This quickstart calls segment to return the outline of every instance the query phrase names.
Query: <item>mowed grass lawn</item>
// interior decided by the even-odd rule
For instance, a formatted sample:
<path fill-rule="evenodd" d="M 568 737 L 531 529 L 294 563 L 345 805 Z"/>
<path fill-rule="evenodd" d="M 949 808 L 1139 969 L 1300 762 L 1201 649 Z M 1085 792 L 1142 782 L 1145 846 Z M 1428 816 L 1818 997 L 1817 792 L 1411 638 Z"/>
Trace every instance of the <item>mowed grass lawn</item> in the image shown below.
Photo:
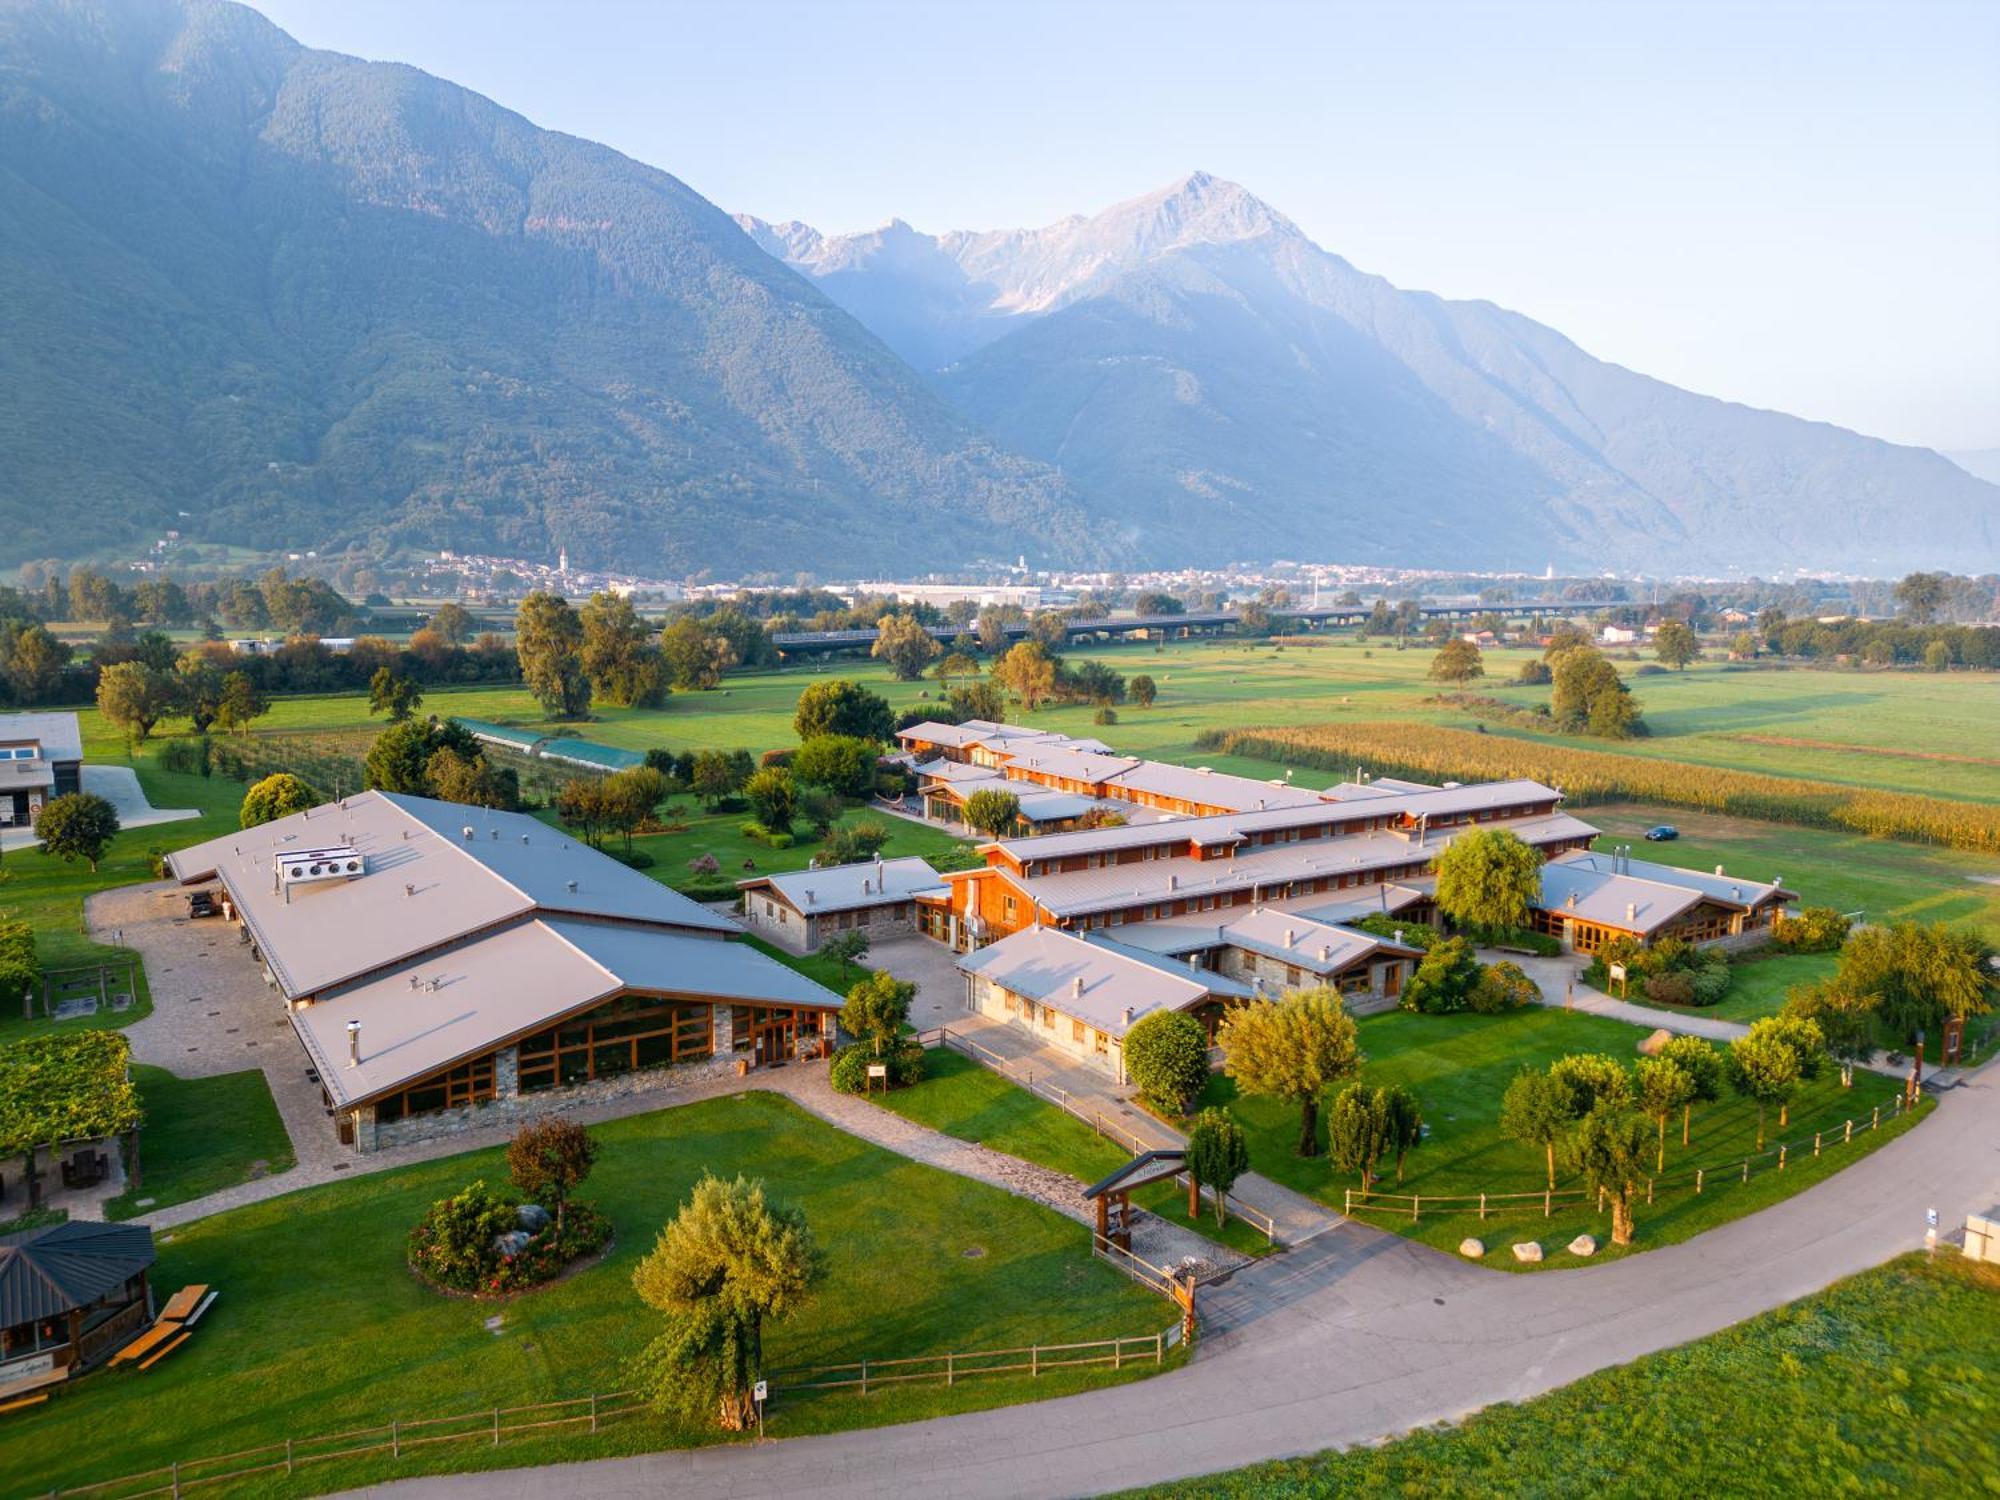
<path fill-rule="evenodd" d="M 812 1305 L 766 1334 L 770 1368 L 1156 1333 L 1174 1319 L 1168 1303 L 1090 1257 L 1087 1235 L 1071 1221 L 994 1189 L 922 1166 L 845 1135 L 773 1095 L 750 1092 L 593 1127 L 603 1152 L 583 1194 L 614 1221 L 616 1245 L 602 1264 L 504 1304 L 440 1296 L 408 1276 L 403 1263 L 404 1234 L 430 1202 L 476 1179 L 504 1180 L 503 1152 L 488 1150 L 319 1187 L 206 1219 L 163 1236 L 154 1282 L 164 1295 L 189 1282 L 210 1283 L 221 1297 L 189 1345 L 148 1373 L 96 1373 L 43 1408 L 6 1417 L 5 1468 L 11 1491 L 41 1492 L 286 1438 L 626 1388 L 629 1364 L 659 1325 L 631 1290 L 631 1273 L 704 1169 L 762 1179 L 772 1197 L 802 1209 L 829 1261 L 829 1275 Z M 520 1465 L 718 1441 L 722 1434 L 660 1417 L 560 1435 L 422 1448 L 401 1460 L 357 1460 L 256 1480 L 260 1494 L 338 1489 L 410 1473 Z M 780 1388 L 767 1413 L 771 1437 L 896 1421 L 1053 1395 L 1115 1378 L 1109 1371 L 1019 1377 L 789 1397 Z"/>
<path fill-rule="evenodd" d="M 1771 1158 L 1753 1163 L 1749 1183 L 1739 1181 L 1742 1161 L 1756 1152 L 1757 1107 L 1733 1095 L 1694 1111 L 1692 1147 L 1680 1147 L 1678 1118 L 1668 1126 L 1667 1174 L 1707 1170 L 1704 1192 L 1661 1188 L 1654 1204 L 1636 1207 L 1637 1239 L 1630 1252 L 1609 1245 L 1609 1219 L 1590 1204 L 1556 1204 L 1553 1217 L 1544 1218 L 1541 1205 L 1481 1221 L 1476 1210 L 1420 1214 L 1367 1211 L 1364 1221 L 1454 1252 L 1462 1237 L 1477 1236 L 1488 1244 L 1487 1264 L 1510 1270 L 1518 1266 L 1505 1246 L 1517 1240 L 1538 1240 L 1550 1254 L 1543 1267 L 1578 1263 L 1560 1249 L 1581 1232 L 1598 1238 L 1600 1259 L 1680 1241 L 1790 1195 L 1856 1160 L 1931 1109 L 1927 1100 L 1910 1119 L 1891 1123 L 1890 1104 L 1898 1091 L 1897 1081 L 1858 1070 L 1850 1090 L 1831 1077 L 1815 1085 L 1792 1106 L 1789 1126 L 1780 1130 L 1777 1110 L 1769 1111 L 1766 1148 L 1790 1142 L 1788 1165 L 1781 1173 Z M 1602 1052 L 1629 1064 L 1646 1030 L 1603 1018 L 1538 1006 L 1498 1016 L 1430 1016 L 1396 1011 L 1360 1020 L 1364 1085 L 1402 1084 L 1419 1096 L 1427 1129 L 1423 1145 L 1409 1155 L 1400 1187 L 1390 1165 L 1377 1191 L 1410 1195 L 1536 1194 L 1547 1186 L 1543 1154 L 1501 1136 L 1498 1125 L 1502 1094 L 1521 1067 L 1540 1068 L 1568 1053 Z M 1298 1157 L 1297 1107 L 1266 1097 L 1239 1095 L 1232 1080 L 1217 1074 L 1202 1101 L 1227 1106 L 1251 1134 L 1252 1168 L 1338 1208 L 1359 1177 L 1335 1172 L 1326 1156 Z M 1866 1126 L 1877 1105 L 1883 1109 L 1883 1128 L 1811 1156 L 1814 1131 L 1837 1135 L 1845 1118 Z M 1559 1170 L 1558 1187 L 1579 1185 Z"/>
<path fill-rule="evenodd" d="M 912 1087 L 868 1096 L 877 1105 L 937 1131 L 1062 1172 L 1086 1184 L 1098 1181 L 1131 1159 L 1132 1152 L 1065 1111 L 963 1055 L 941 1047 L 926 1053 L 926 1079 Z M 1192 1222 L 1186 1216 L 1186 1192 L 1169 1182 L 1135 1192 L 1133 1201 L 1141 1207 L 1250 1255 L 1265 1254 L 1271 1249 L 1262 1233 L 1234 1218 L 1218 1231 L 1211 1212 Z"/>
<path fill-rule="evenodd" d="M 1160 1500 L 1301 1500 L 1305 1497 L 1383 1495 L 1475 1497 L 1532 1495 L 1553 1500 L 1595 1500 L 1604 1495 L 1804 1496 L 1838 1494 L 1907 1495 L 1990 1493 L 2000 1457 L 1991 1414 L 2000 1379 L 2000 1269 L 1945 1254 L 1933 1261 L 1910 1255 L 1713 1335 L 1597 1374 L 1529 1402 L 1499 1404 L 1464 1420 L 1387 1443 L 1258 1466 L 1140 1492 Z"/>
<path fill-rule="evenodd" d="M 141 1183 L 106 1204 L 106 1217 L 116 1220 L 128 1219 L 217 1192 L 250 1179 L 281 1173 L 296 1164 L 291 1144 L 263 1073 L 257 1068 L 207 1077 L 181 1078 L 162 1068 L 137 1064 L 132 1069 L 145 1117 L 140 1137 Z"/>
<path fill-rule="evenodd" d="M 803 870 L 823 852 L 819 842 L 801 825 L 790 848 L 779 849 L 744 836 L 740 830 L 753 816 L 749 812 L 705 813 L 690 798 L 676 798 L 676 811 L 668 816 L 671 832 L 635 836 L 631 841 L 634 852 L 646 854 L 654 862 L 645 872 L 675 888 L 693 885 L 711 887 L 757 876 Z M 880 852 L 884 859 L 952 855 L 969 847 L 965 842 L 937 828 L 865 808 L 849 808 L 838 821 L 845 826 L 864 820 L 881 825 L 890 835 Z M 720 867 L 715 875 L 697 875 L 690 866 L 711 855 Z M 608 836 L 603 847 L 612 852 L 623 852 L 623 839 Z"/>

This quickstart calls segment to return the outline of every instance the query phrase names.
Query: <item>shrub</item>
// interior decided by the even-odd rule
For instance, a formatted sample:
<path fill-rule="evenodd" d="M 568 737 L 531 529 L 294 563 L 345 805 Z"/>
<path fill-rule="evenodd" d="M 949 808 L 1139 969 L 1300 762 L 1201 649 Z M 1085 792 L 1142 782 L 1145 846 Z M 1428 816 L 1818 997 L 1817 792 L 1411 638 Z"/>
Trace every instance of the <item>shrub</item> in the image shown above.
<path fill-rule="evenodd" d="M 1552 673 L 1547 663 L 1538 659 L 1523 662 L 1516 675 L 1516 681 L 1522 685 L 1548 685 L 1552 680 Z"/>
<path fill-rule="evenodd" d="M 1346 925 L 1421 951 L 1426 951 L 1443 936 L 1425 923 L 1412 920 L 1405 920 L 1386 915 L 1372 915 Z"/>
<path fill-rule="evenodd" d="M 1100 726 L 1111 726 L 1118 724 L 1118 716 L 1114 708 L 1107 707 L 1101 707 L 1093 714 L 1093 724 Z"/>
<path fill-rule="evenodd" d="M 517 1203 L 476 1180 L 458 1195 L 436 1201 L 409 1234 L 405 1247 L 408 1265 L 421 1279 L 444 1288 L 484 1296 L 503 1295 L 550 1281 L 574 1260 L 602 1249 L 611 1237 L 612 1224 L 587 1203 L 569 1202 L 560 1229 L 553 1220 L 516 1253 L 503 1255 L 493 1247 L 495 1237 L 521 1228 Z"/>
<path fill-rule="evenodd" d="M 906 1087 L 922 1081 L 925 1071 L 925 1049 L 913 1038 L 903 1038 L 885 1049 L 878 1058 L 872 1042 L 856 1042 L 841 1048 L 835 1055 L 829 1074 L 829 1081 L 836 1091 L 849 1094 L 865 1093 L 869 1087 L 868 1066 L 875 1064 L 885 1064 L 888 1070 L 887 1082 L 891 1088 Z"/>
<path fill-rule="evenodd" d="M 1692 976 L 1683 970 L 1652 975 L 1644 979 L 1642 987 L 1648 998 L 1660 1005 L 1688 1006 L 1694 1002 L 1695 988 Z"/>
<path fill-rule="evenodd" d="M 1129 1076 L 1154 1107 L 1176 1116 L 1183 1114 L 1205 1085 L 1209 1074 L 1207 1033 L 1200 1021 L 1180 1011 L 1156 1011 L 1140 1019 L 1127 1033 L 1124 1044 L 1124 1061 Z"/>
<path fill-rule="evenodd" d="M 780 850 L 791 847 L 796 840 L 791 832 L 774 832 L 758 822 L 750 821 L 739 825 L 738 831 L 741 837 Z"/>
<path fill-rule="evenodd" d="M 1720 961 L 1706 964 L 1689 972 L 1693 992 L 1692 1003 L 1697 1006 L 1710 1006 L 1719 1002 L 1729 992 L 1732 976 L 1730 964 L 1718 954 L 1714 956 Z"/>
<path fill-rule="evenodd" d="M 171 739 L 161 745 L 158 755 L 159 769 L 177 774 L 209 776 L 212 768 L 211 743 L 206 735 Z"/>
<path fill-rule="evenodd" d="M 849 826 L 832 828 L 824 842 L 825 860 L 835 864 L 851 863 L 872 858 L 890 840 L 889 830 L 877 820 L 860 819 Z"/>
<path fill-rule="evenodd" d="M 1539 988 L 1519 966 L 1509 961 L 1500 961 L 1483 967 L 1478 979 L 1466 996 L 1467 1008 L 1476 1013 L 1493 1014 L 1534 1004 L 1540 994 Z"/>
<path fill-rule="evenodd" d="M 1453 1013 L 1466 1008 L 1469 996 L 1480 977 L 1480 968 L 1469 942 L 1460 936 L 1437 939 L 1429 948 L 1404 990 L 1401 1005 L 1406 1010 L 1435 1014 Z"/>
<path fill-rule="evenodd" d="M 1803 908 L 1779 922 L 1773 932 L 1773 944 L 1786 952 L 1811 953 L 1836 951 L 1845 943 L 1850 927 L 1849 919 L 1831 907 L 1817 906 Z"/>

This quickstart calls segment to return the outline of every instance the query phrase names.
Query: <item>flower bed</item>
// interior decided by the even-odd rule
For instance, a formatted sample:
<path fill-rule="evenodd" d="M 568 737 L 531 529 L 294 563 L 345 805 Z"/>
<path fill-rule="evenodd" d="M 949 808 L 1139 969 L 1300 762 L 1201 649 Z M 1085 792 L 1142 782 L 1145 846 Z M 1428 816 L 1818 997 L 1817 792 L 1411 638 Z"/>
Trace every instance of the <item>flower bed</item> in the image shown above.
<path fill-rule="evenodd" d="M 612 1237 L 611 1222 L 586 1203 L 569 1203 L 560 1229 L 553 1220 L 531 1233 L 524 1225 L 520 1200 L 491 1191 L 479 1180 L 454 1197 L 437 1200 L 410 1231 L 406 1243 L 407 1262 L 413 1274 L 439 1290 L 483 1298 L 508 1296 L 552 1281 L 576 1261 L 603 1250 Z M 528 1234 L 526 1241 L 509 1250 L 496 1244 L 502 1236 Z"/>

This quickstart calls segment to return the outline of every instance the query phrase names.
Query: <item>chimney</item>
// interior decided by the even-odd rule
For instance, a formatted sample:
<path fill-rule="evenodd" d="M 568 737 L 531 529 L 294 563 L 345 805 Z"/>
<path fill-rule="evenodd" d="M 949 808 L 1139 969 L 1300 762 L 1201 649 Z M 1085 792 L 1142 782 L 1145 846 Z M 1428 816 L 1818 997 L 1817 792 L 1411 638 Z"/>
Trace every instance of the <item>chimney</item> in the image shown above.
<path fill-rule="evenodd" d="M 1168 880 L 1168 888 L 1170 891 L 1178 889 L 1178 874 L 1170 874 Z"/>
<path fill-rule="evenodd" d="M 1296 939 L 1296 933 L 1294 929 L 1288 927 L 1284 931 L 1284 946 L 1289 949 L 1295 945 Z"/>
<path fill-rule="evenodd" d="M 360 1039 L 361 1023 L 357 1018 L 346 1022 L 346 1030 L 349 1042 L 349 1067 L 358 1066 L 360 1059 Z"/>
<path fill-rule="evenodd" d="M 1081 999 L 1084 993 L 1085 983 L 1083 976 L 1079 975 L 1072 979 L 1072 994 L 1073 998 Z"/>
<path fill-rule="evenodd" d="M 1123 1022 L 1128 1028 L 1133 1020 L 1135 1012 L 1134 1006 L 1126 1006 L 1123 1010 Z"/>
<path fill-rule="evenodd" d="M 1637 903 L 1628 903 L 1626 907 L 1626 917 L 1628 922 L 1636 921 L 1637 915 Z"/>
<path fill-rule="evenodd" d="M 1320 949 L 1319 956 L 1321 962 L 1324 963 L 1330 961 L 1331 952 L 1330 945 L 1323 944 Z"/>

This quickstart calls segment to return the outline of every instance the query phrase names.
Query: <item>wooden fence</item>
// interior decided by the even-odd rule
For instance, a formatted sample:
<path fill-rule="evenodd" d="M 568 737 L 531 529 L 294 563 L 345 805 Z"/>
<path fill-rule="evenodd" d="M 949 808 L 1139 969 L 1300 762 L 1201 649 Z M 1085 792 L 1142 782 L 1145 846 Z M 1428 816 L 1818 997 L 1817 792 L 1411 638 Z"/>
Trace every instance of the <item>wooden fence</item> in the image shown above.
<path fill-rule="evenodd" d="M 1874 1106 L 1870 1116 L 1861 1120 L 1847 1119 L 1837 1128 L 1815 1132 L 1809 1141 L 1787 1142 L 1736 1161 L 1645 1177 L 1644 1202 L 1652 1204 L 1657 1190 L 1692 1187 L 1695 1193 L 1749 1181 L 1760 1162 L 1775 1170 L 1785 1170 L 1791 1160 L 1806 1153 L 1816 1158 L 1827 1148 L 1840 1146 L 1896 1120 L 1904 1111 L 1904 1097 L 1898 1094 L 1885 1106 Z M 1493 1215 L 1540 1210 L 1545 1218 L 1553 1215 L 1554 1209 L 1593 1197 L 1589 1189 L 1577 1188 L 1498 1194 L 1396 1194 L 1347 1188 L 1344 1194 L 1344 1212 L 1349 1215 L 1372 1213 L 1419 1222 L 1426 1211 L 1436 1214 L 1477 1213 L 1482 1221 Z M 1601 1190 L 1596 1193 L 1598 1211 L 1603 1211 L 1605 1196 Z"/>
<path fill-rule="evenodd" d="M 43 1490 L 48 1497 L 92 1497 L 96 1500 L 136 1500 L 157 1495 L 178 1498 L 188 1491 L 281 1474 L 291 1476 L 315 1464 L 385 1455 L 396 1460 L 419 1448 L 459 1442 L 498 1447 L 506 1438 L 568 1430 L 595 1433 L 608 1424 L 653 1412 L 638 1392 L 627 1390 L 546 1402 L 375 1425 L 271 1443 L 226 1454 L 176 1461 L 164 1466 L 92 1484 Z M 1184 1339 L 1180 1323 L 1150 1334 L 1006 1349 L 950 1352 L 941 1355 L 776 1369 L 768 1374 L 771 1404 L 785 1395 L 850 1390 L 866 1396 L 871 1388 L 916 1382 L 940 1382 L 948 1386 L 979 1376 L 1025 1374 L 1032 1378 L 1062 1370 L 1160 1364 Z"/>
<path fill-rule="evenodd" d="M 920 1032 L 917 1041 L 926 1048 L 943 1047 L 959 1052 L 1059 1108 L 1136 1155 L 1155 1148 L 1155 1143 L 1144 1139 L 1103 1114 L 1102 1110 L 1051 1081 L 1035 1079 L 1031 1070 L 983 1045 L 970 1037 L 942 1026 L 930 1031 Z M 1267 1244 L 1277 1245 L 1275 1220 L 1232 1195 L 1224 1195 L 1228 1210 L 1266 1235 Z M 1185 1174 L 1175 1180 L 1185 1189 Z M 1214 1190 L 1203 1188 L 1212 1200 Z"/>

